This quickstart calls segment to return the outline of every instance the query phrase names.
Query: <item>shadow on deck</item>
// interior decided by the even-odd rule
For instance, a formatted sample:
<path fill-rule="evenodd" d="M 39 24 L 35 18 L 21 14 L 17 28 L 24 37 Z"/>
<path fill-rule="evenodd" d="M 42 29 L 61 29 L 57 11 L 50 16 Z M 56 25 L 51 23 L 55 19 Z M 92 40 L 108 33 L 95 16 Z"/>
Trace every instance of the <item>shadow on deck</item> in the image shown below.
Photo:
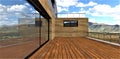
<path fill-rule="evenodd" d="M 41 48 L 34 54 L 29 58 L 32 59 L 76 59 L 80 58 L 79 59 L 83 58 L 87 59 L 85 58 L 93 58 L 91 59 L 96 58 L 94 59 L 99 58 L 105 58 L 109 59 L 111 58 L 115 58 L 119 59 L 120 57 L 120 47 L 115 46 L 111 45 L 98 42 L 97 41 L 91 40 L 87 38 L 55 38 L 55 39 L 50 41 Z"/>

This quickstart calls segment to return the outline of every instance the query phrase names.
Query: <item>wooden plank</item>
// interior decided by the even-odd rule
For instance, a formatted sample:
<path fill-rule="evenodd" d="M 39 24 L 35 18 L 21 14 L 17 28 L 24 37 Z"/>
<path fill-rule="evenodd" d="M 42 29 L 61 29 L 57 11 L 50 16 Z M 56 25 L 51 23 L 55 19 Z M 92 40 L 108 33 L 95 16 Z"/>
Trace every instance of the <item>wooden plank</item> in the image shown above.
<path fill-rule="evenodd" d="M 63 44 L 65 45 L 62 45 L 62 54 L 63 58 L 67 58 L 66 48 L 65 50 L 66 47 L 66 44 L 64 43 L 66 43 L 64 39 L 62 43 Z"/>
<path fill-rule="evenodd" d="M 63 41 L 66 43 L 64 43 L 65 45 L 65 49 L 67 57 L 67 59 L 68 59 L 72 58 L 70 52 L 69 54 L 69 49 L 67 48 L 69 48 L 67 44 L 69 43 L 65 41 L 67 40 Z"/>
<path fill-rule="evenodd" d="M 73 59 L 76 59 L 76 56 L 73 50 L 74 46 L 73 48 L 71 41 L 70 43 L 70 39 L 69 37 L 68 44 L 69 42 L 68 48 L 69 46 L 70 52 L 71 54 Z"/>
<path fill-rule="evenodd" d="M 30 59 L 109 59 L 107 58 L 112 59 L 110 58 L 116 59 L 114 58 L 119 59 L 120 57 L 120 47 L 116 47 L 108 44 L 106 44 L 92 40 L 85 38 L 55 38 L 55 39 L 50 41 L 37 52 L 32 56 L 31 55 Z"/>
<path fill-rule="evenodd" d="M 58 55 L 58 50 L 59 48 L 58 47 L 57 40 L 55 40 L 56 44 L 55 42 L 55 49 L 54 47 L 55 52 L 52 54 L 54 54 L 53 59 L 56 59 Z"/>

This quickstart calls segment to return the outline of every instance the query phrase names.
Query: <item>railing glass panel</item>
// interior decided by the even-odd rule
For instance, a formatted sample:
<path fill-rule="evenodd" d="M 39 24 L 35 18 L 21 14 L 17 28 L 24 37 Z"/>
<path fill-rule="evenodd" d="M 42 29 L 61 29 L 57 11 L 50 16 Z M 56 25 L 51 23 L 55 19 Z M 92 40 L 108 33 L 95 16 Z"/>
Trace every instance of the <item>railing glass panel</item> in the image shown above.
<path fill-rule="evenodd" d="M 88 35 L 89 37 L 96 38 L 102 40 L 108 41 L 116 43 L 120 43 L 120 33 L 105 33 L 93 32 L 89 32 Z"/>
<path fill-rule="evenodd" d="M 57 16 L 59 18 L 86 18 L 86 14 L 84 13 L 58 13 Z"/>

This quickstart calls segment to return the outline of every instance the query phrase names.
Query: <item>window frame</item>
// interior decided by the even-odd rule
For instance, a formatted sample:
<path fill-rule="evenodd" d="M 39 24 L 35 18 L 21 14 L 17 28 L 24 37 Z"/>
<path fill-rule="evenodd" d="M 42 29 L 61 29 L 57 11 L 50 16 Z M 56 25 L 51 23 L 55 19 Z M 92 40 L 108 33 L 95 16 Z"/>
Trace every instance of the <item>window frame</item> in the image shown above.
<path fill-rule="evenodd" d="M 63 23 L 63 27 L 78 27 L 78 20 L 64 20 Z M 65 25 L 65 22 L 68 22 L 68 24 L 66 23 Z"/>
<path fill-rule="evenodd" d="M 35 26 L 38 27 L 42 27 L 42 21 L 35 21 Z"/>

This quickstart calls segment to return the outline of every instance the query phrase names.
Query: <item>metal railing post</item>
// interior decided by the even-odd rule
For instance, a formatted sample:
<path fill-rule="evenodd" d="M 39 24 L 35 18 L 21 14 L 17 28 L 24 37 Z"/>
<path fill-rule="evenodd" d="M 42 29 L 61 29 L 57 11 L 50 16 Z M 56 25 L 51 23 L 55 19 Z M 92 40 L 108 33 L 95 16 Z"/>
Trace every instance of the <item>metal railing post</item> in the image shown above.
<path fill-rule="evenodd" d="M 120 45 L 120 33 L 118 34 L 119 36 L 119 41 L 118 39 Z"/>

